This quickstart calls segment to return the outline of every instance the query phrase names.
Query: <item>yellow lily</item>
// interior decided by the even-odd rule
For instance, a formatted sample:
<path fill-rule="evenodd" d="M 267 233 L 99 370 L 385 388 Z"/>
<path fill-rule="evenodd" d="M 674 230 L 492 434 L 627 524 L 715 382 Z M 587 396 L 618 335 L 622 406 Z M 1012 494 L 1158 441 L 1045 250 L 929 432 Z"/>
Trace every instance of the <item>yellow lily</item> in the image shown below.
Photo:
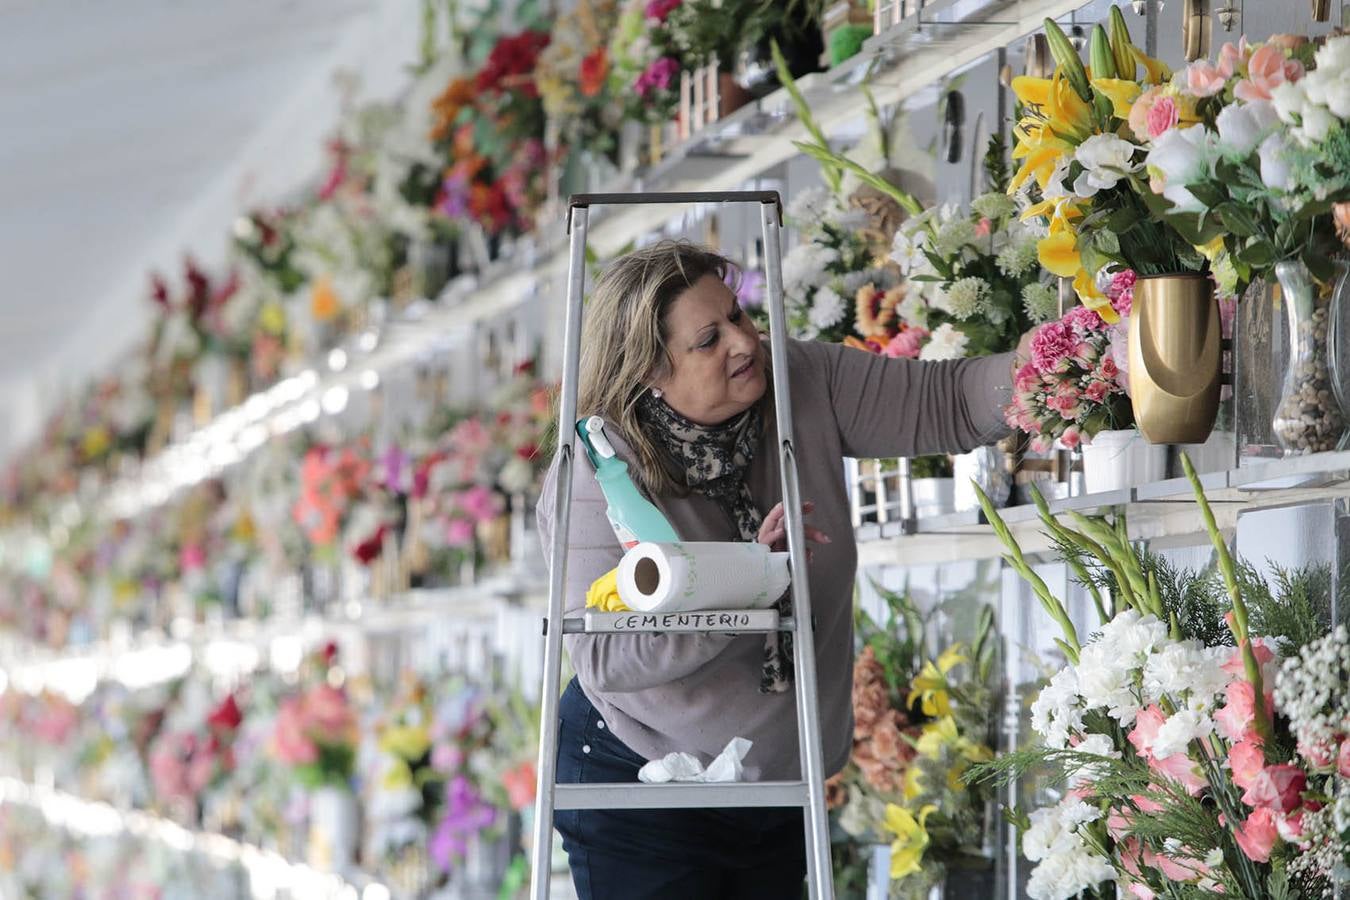
<path fill-rule="evenodd" d="M 944 746 L 957 743 L 960 738 L 954 718 L 950 715 L 946 715 L 924 726 L 920 736 L 916 743 L 916 749 L 921 756 L 930 759 L 938 759 Z"/>
<path fill-rule="evenodd" d="M 1096 78 L 1091 80 L 1091 84 L 1095 91 L 1109 98 L 1112 102 L 1113 114 L 1116 118 L 1127 120 L 1132 105 L 1142 92 L 1141 86 L 1133 80 L 1106 78 Z"/>
<path fill-rule="evenodd" d="M 379 745 L 381 750 L 406 760 L 418 760 L 430 749 L 430 736 L 426 726 L 398 726 L 387 729 L 380 734 Z"/>
<path fill-rule="evenodd" d="M 1156 85 L 1166 83 L 1171 77 L 1171 71 L 1163 61 L 1149 57 L 1138 48 L 1131 45 L 1129 49 L 1137 63 L 1145 69 L 1145 83 Z"/>
<path fill-rule="evenodd" d="M 1077 247 L 1076 236 L 1063 219 L 1052 220 L 1050 234 L 1038 241 L 1037 246 L 1039 261 L 1046 270 L 1061 277 L 1075 277 L 1082 269 L 1081 256 Z M 1055 222 L 1063 222 L 1057 229 Z"/>
<path fill-rule="evenodd" d="M 938 808 L 930 804 L 921 807 L 917 819 L 907 808 L 887 803 L 882 827 L 896 836 L 891 846 L 891 859 L 890 876 L 892 880 L 900 880 L 921 870 L 921 860 L 930 840 L 926 828 L 926 818 Z"/>
<path fill-rule="evenodd" d="M 951 710 L 946 674 L 954 667 L 967 659 L 961 653 L 961 644 L 955 644 L 944 651 L 936 662 L 930 661 L 925 662 L 919 674 L 914 678 L 906 703 L 911 706 L 917 698 L 921 698 L 924 714 L 931 716 L 950 716 Z"/>
<path fill-rule="evenodd" d="M 1109 324 L 1114 324 L 1120 320 L 1109 299 L 1097 289 L 1095 276 L 1082 268 L 1074 277 L 1073 286 L 1083 305 L 1095 311 Z"/>
<path fill-rule="evenodd" d="M 620 598 L 617 585 L 617 567 L 595 580 L 588 590 L 586 597 L 586 607 L 606 612 L 624 612 L 630 610 Z"/>
<path fill-rule="evenodd" d="M 961 759 L 948 770 L 946 778 L 948 789 L 957 793 L 967 790 L 967 786 L 962 779 L 963 774 L 969 769 L 969 763 Z"/>
<path fill-rule="evenodd" d="M 912 764 L 906 769 L 902 790 L 904 798 L 908 801 L 912 801 L 924 792 L 922 768 L 916 764 Z"/>

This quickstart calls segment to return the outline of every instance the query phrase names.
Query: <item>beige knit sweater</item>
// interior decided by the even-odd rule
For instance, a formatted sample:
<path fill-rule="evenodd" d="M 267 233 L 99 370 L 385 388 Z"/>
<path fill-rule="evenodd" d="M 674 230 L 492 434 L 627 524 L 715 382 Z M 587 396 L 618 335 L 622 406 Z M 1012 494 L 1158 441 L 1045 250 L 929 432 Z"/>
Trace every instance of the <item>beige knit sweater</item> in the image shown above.
<path fill-rule="evenodd" d="M 832 543 L 815 546 L 810 572 L 825 773 L 840 771 L 849 757 L 852 730 L 853 594 L 857 556 L 841 459 L 907 456 L 966 451 L 1006 434 L 1001 411 L 1010 398 L 1012 355 L 946 362 L 920 362 L 879 356 L 833 344 L 790 341 L 788 351 L 793 414 L 802 497 L 817 504 L 809 522 L 829 534 Z M 628 746 L 650 760 L 672 751 L 694 752 L 706 762 L 737 735 L 754 742 L 745 762 L 747 779 L 796 779 L 799 772 L 795 693 L 763 694 L 758 689 L 765 642 L 762 634 L 567 635 L 564 642 L 583 689 L 613 731 Z M 618 564 L 623 553 L 605 516 L 606 503 L 584 452 L 575 455 L 565 605 L 568 614 L 582 612 L 589 584 Z M 729 517 L 712 501 L 696 494 L 684 497 L 652 497 L 683 540 L 730 541 L 737 538 Z M 761 513 L 767 513 L 781 498 L 775 422 L 766 414 L 763 438 L 746 478 Z M 556 461 L 547 477 L 537 512 L 546 555 L 552 542 Z M 628 445 L 612 427 L 606 430 L 621 458 L 628 458 Z"/>

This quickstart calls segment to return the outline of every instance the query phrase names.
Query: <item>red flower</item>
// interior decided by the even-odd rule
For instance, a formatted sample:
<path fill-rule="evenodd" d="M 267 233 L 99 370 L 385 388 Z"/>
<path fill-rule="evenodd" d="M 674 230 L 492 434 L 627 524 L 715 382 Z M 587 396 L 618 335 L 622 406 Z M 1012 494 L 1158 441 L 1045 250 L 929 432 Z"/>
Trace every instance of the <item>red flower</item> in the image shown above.
<path fill-rule="evenodd" d="M 504 36 L 497 41 L 483 67 L 477 74 L 476 85 L 479 91 L 501 92 L 515 88 L 520 89 L 527 97 L 537 97 L 537 89 L 532 80 L 521 80 L 533 73 L 539 54 L 550 43 L 550 34 L 540 31 L 525 31 L 513 36 Z"/>
<path fill-rule="evenodd" d="M 368 567 L 382 555 L 383 543 L 388 526 L 381 524 L 372 535 L 365 540 L 357 544 L 353 551 L 354 558 L 363 565 Z"/>
<path fill-rule="evenodd" d="M 232 731 L 238 728 L 242 721 L 242 715 L 234 695 L 230 693 L 208 717 L 208 726 L 213 730 Z"/>
<path fill-rule="evenodd" d="M 599 94 L 604 86 L 609 70 L 606 48 L 601 47 L 584 57 L 580 65 L 579 86 L 582 96 L 593 97 Z"/>

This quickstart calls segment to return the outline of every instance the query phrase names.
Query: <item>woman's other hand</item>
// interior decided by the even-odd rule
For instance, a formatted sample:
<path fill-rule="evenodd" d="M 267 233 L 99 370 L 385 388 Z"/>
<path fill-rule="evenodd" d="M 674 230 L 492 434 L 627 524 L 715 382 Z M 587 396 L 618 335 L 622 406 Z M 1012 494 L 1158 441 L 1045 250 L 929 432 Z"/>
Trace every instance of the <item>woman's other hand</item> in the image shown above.
<path fill-rule="evenodd" d="M 786 539 L 786 524 L 784 507 L 781 502 L 774 506 L 762 521 L 756 541 L 766 545 L 775 551 L 783 551 L 787 550 Z M 807 541 L 823 544 L 831 543 L 830 537 L 822 531 L 804 523 L 802 528 Z M 802 513 L 809 516 L 814 510 L 814 502 L 804 501 L 802 505 Z"/>
<path fill-rule="evenodd" d="M 1014 355 L 1012 377 L 1015 382 L 1017 372 L 1031 360 L 1032 354 L 1032 338 L 1036 329 L 1033 328 L 1022 335 L 1016 348 Z"/>

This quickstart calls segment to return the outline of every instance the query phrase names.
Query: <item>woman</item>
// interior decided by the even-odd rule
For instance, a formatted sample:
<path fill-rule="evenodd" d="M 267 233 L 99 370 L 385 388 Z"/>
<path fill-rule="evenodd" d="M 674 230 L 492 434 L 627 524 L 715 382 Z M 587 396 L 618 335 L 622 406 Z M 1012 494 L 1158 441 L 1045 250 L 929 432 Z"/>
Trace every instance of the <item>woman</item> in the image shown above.
<path fill-rule="evenodd" d="M 587 306 L 581 344 L 578 416 L 598 415 L 635 480 L 686 541 L 759 541 L 781 549 L 785 537 L 767 348 L 725 284 L 728 262 L 703 248 L 666 242 L 626 255 L 604 271 Z M 812 499 L 810 582 L 818 661 L 821 732 L 826 775 L 842 770 L 851 748 L 852 605 L 856 555 L 841 458 L 895 457 L 968 450 L 1005 434 L 1001 411 L 1009 399 L 1015 355 L 936 363 L 889 359 L 836 345 L 789 341 L 788 362 L 802 497 Z M 558 771 L 559 782 L 634 782 L 643 763 L 673 751 L 694 752 L 707 761 L 738 735 L 754 742 L 744 762 L 747 781 L 799 779 L 795 697 L 791 685 L 791 652 L 778 635 L 627 634 L 567 636 L 566 647 L 576 674 L 562 698 Z M 804 823 L 798 809 L 563 811 L 555 816 L 581 900 L 653 898 L 800 898 L 805 871 Z M 572 615 L 583 610 L 589 584 L 618 565 L 623 552 L 605 516 L 606 503 L 585 454 L 575 456 L 565 607 Z M 544 547 L 551 547 L 555 469 L 549 473 L 538 509 Z"/>

